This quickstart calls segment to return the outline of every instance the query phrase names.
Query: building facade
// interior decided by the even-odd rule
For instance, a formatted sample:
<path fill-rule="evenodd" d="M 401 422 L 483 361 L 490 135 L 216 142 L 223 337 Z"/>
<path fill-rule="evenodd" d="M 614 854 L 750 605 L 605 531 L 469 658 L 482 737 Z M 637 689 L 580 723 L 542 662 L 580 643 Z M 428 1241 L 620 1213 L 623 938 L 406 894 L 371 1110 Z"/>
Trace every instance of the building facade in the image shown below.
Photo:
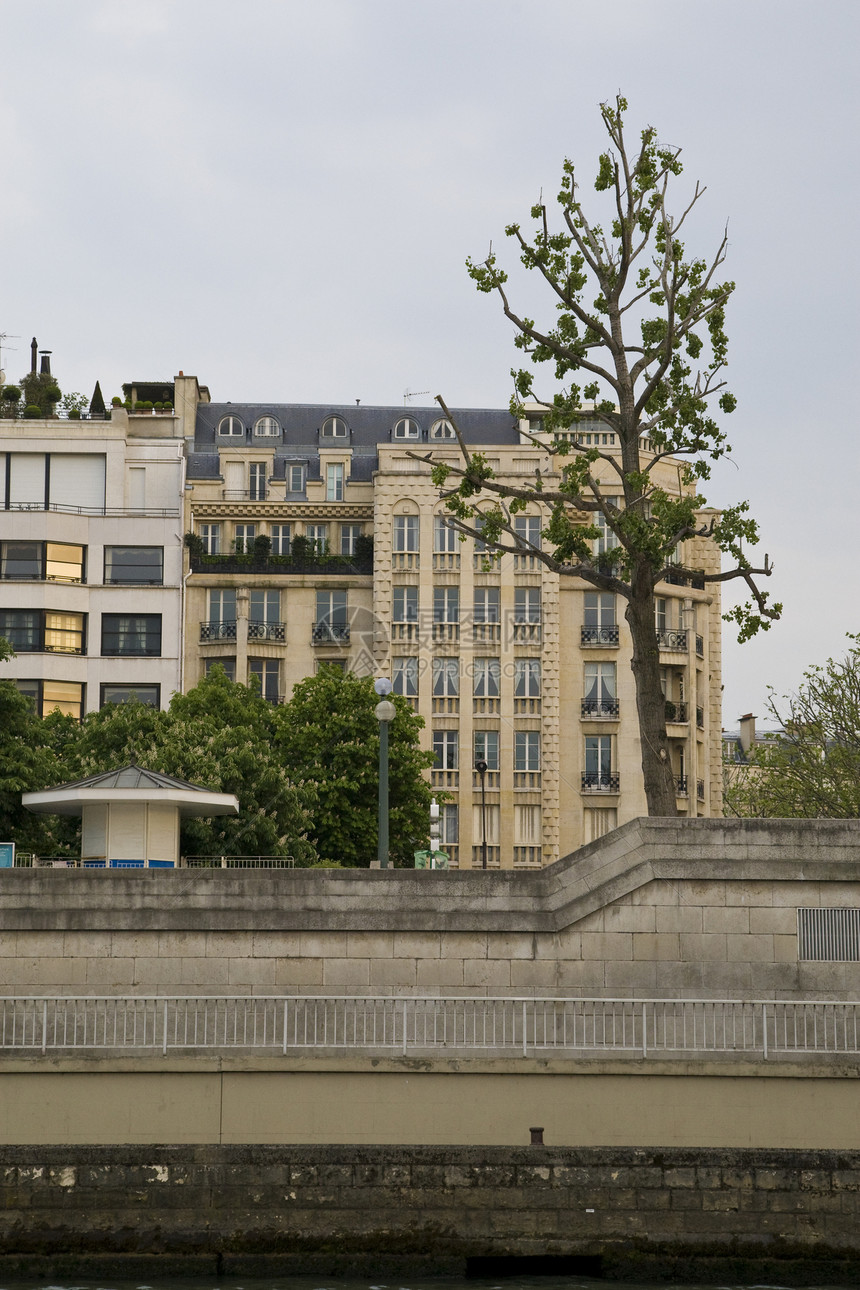
<path fill-rule="evenodd" d="M 425 721 L 424 738 L 437 755 L 431 782 L 443 793 L 442 845 L 459 868 L 488 867 L 538 868 L 645 812 L 629 635 L 618 598 L 549 572 L 533 554 L 493 556 L 449 527 L 427 461 L 458 460 L 454 432 L 436 408 L 416 408 L 212 403 L 191 378 L 183 378 L 175 397 L 187 451 L 185 528 L 194 535 L 185 595 L 185 684 L 189 687 L 216 664 L 241 683 L 256 677 L 266 698 L 287 699 L 295 683 L 324 664 L 389 678 Z M 657 626 L 680 815 L 705 816 L 721 814 L 719 584 L 704 585 L 700 572 L 719 569 L 719 551 L 706 538 L 686 542 L 671 580 L 658 587 Z M 498 476 L 515 484 L 539 472 L 552 484 L 551 457 L 540 446 L 539 408 L 530 421 L 518 425 L 507 411 L 467 409 L 454 413 L 469 445 L 486 453 Z M 524 539 L 538 546 L 546 518 L 537 502 L 515 521 Z M 613 436 L 597 421 L 576 431 L 611 453 Z M 657 477 L 678 488 L 676 462 L 657 466 Z"/>

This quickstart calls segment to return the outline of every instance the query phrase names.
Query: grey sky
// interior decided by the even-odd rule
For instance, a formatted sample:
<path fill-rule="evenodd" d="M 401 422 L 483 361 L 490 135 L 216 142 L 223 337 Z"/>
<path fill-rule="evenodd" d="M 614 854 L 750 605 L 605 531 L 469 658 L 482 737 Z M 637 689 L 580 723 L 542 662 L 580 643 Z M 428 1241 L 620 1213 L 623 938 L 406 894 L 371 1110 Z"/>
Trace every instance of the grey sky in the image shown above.
<path fill-rule="evenodd" d="M 401 402 L 405 390 L 440 392 L 453 404 L 503 407 L 509 396 L 513 338 L 493 299 L 477 294 L 463 271 L 464 258 L 494 247 L 513 262 L 503 225 L 526 216 L 539 191 L 553 196 L 566 153 L 590 176 L 602 141 L 596 105 L 620 89 L 630 100 L 629 125 L 655 124 L 665 141 L 683 145 L 686 183 L 700 178 L 709 188 L 686 244 L 701 254 L 714 248 L 728 217 L 731 243 L 727 272 L 739 285 L 729 310 L 730 377 L 740 408 L 727 422 L 737 464 L 717 470 L 709 494 L 715 504 L 749 496 L 776 571 L 768 587 L 786 606 L 784 621 L 743 649 L 725 631 L 725 725 L 747 710 L 761 713 L 768 683 L 782 693 L 798 684 L 805 666 L 843 652 L 846 632 L 860 629 L 853 522 L 858 466 L 854 385 L 858 347 L 857 159 L 857 0 L 607 0 L 601 5 L 573 0 L 243 0 L 0 0 L 3 75 L 0 81 L 0 331 L 20 335 L 2 361 L 10 381 L 27 370 L 29 337 L 54 350 L 54 369 L 64 389 L 90 393 L 97 376 L 108 399 L 125 380 L 195 372 L 218 399 Z"/>

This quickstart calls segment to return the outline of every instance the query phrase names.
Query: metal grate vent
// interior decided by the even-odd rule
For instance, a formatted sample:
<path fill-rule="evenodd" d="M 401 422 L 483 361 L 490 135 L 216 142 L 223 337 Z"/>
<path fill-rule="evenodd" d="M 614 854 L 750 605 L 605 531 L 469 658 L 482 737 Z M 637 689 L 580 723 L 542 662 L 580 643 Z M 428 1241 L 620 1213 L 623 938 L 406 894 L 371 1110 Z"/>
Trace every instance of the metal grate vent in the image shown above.
<path fill-rule="evenodd" d="M 860 961 L 860 908 L 798 908 L 798 929 L 799 959 L 810 961 Z"/>

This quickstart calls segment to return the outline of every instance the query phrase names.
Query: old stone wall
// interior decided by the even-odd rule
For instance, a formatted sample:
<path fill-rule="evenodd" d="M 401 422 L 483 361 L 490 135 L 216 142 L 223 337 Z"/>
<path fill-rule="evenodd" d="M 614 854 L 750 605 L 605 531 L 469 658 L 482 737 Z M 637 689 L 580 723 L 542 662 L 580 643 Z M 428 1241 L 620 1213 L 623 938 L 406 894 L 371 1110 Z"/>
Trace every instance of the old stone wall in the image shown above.
<path fill-rule="evenodd" d="M 0 870 L 0 994 L 43 993 L 361 993 L 637 995 L 641 997 L 860 998 L 860 961 L 801 961 L 797 933 L 797 908 L 860 906 L 860 823 L 844 821 L 744 821 L 639 819 L 539 872 L 293 871 L 132 871 Z"/>
<path fill-rule="evenodd" d="M 642 1280 L 666 1274 L 676 1279 L 778 1279 L 779 1283 L 856 1283 L 860 1269 L 860 1152 L 613 1149 L 413 1147 L 127 1147 L 0 1147 L 0 1267 L 7 1276 L 115 1271 L 133 1274 L 181 1271 L 225 1275 L 271 1272 L 411 1268 L 461 1273 L 477 1260 L 534 1256 L 576 1259 L 592 1273 Z"/>

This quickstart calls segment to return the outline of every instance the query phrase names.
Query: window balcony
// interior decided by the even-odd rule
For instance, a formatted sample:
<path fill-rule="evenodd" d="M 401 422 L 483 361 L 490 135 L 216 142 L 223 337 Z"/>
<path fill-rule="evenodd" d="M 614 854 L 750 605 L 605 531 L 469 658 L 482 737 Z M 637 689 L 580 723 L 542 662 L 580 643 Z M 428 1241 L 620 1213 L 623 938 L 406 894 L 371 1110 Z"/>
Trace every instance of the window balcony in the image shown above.
<path fill-rule="evenodd" d="M 459 785 L 459 770 L 455 769 L 443 769 L 435 768 L 431 770 L 431 786 L 441 788 L 457 788 Z"/>
<path fill-rule="evenodd" d="M 522 790 L 538 790 L 541 786 L 541 772 L 538 770 L 515 770 L 514 775 L 514 788 Z"/>
<path fill-rule="evenodd" d="M 515 554 L 513 558 L 513 567 L 515 573 L 533 573 L 540 570 L 542 563 L 537 556 L 528 554 Z"/>
<path fill-rule="evenodd" d="M 267 623 L 252 621 L 248 622 L 248 640 L 264 640 L 284 643 L 285 639 L 285 624 L 280 622 L 271 622 Z"/>
<path fill-rule="evenodd" d="M 686 797 L 688 794 L 688 781 L 686 776 L 682 776 L 676 778 L 676 795 Z"/>
<path fill-rule="evenodd" d="M 585 698 L 581 699 L 581 719 L 598 720 L 617 720 L 619 716 L 619 701 L 615 699 L 606 699 Z"/>
<path fill-rule="evenodd" d="M 528 715 L 532 716 L 541 714 L 541 697 L 515 697 L 514 702 L 514 715 Z"/>
<path fill-rule="evenodd" d="M 262 502 L 267 500 L 267 490 L 264 484 L 255 488 L 246 490 L 222 489 L 222 500 L 227 501 L 254 502 L 257 501 Z"/>
<path fill-rule="evenodd" d="M 581 645 L 585 647 L 600 647 L 617 648 L 619 644 L 619 629 L 617 625 L 603 627 L 581 626 Z"/>
<path fill-rule="evenodd" d="M 501 624 L 493 622 L 473 622 L 473 641 L 478 642 L 499 644 L 501 639 Z"/>
<path fill-rule="evenodd" d="M 656 637 L 659 648 L 665 651 L 686 653 L 688 648 L 688 629 L 669 629 L 663 628 L 656 631 Z"/>
<path fill-rule="evenodd" d="M 432 702 L 432 710 L 434 715 L 453 715 L 459 713 L 459 696 L 434 696 Z"/>
<path fill-rule="evenodd" d="M 348 645 L 350 641 L 350 628 L 347 624 L 342 625 L 326 623 L 317 623 L 312 630 L 312 642 L 313 646 L 326 645 Z"/>
<path fill-rule="evenodd" d="M 486 770 L 484 777 L 485 787 L 485 791 L 498 791 L 500 787 L 500 770 Z M 477 771 L 473 771 L 473 788 L 476 792 L 480 792 L 481 786 L 481 777 Z"/>
<path fill-rule="evenodd" d="M 513 847 L 513 865 L 515 869 L 530 869 L 542 867 L 542 850 L 541 846 L 518 845 Z"/>
<path fill-rule="evenodd" d="M 434 622 L 432 625 L 432 641 L 439 643 L 454 643 L 459 642 L 460 636 L 460 628 L 459 623 L 441 622 Z"/>
<path fill-rule="evenodd" d="M 666 699 L 665 704 L 665 719 L 667 723 L 687 723 L 689 719 L 688 712 L 688 706 L 686 702 L 674 702 Z"/>
<path fill-rule="evenodd" d="M 492 574 L 498 574 L 500 570 L 501 552 L 477 552 L 473 554 L 473 569 L 475 573 Z"/>
<path fill-rule="evenodd" d="M 391 641 L 400 643 L 407 642 L 417 643 L 419 634 L 419 624 L 416 622 L 393 622 L 391 628 Z"/>
<path fill-rule="evenodd" d="M 499 715 L 500 711 L 500 697 L 473 696 L 473 715 Z"/>
<path fill-rule="evenodd" d="M 200 623 L 200 643 L 213 642 L 222 640 L 235 641 L 237 634 L 237 625 L 236 620 L 216 622 L 209 621 Z"/>
<path fill-rule="evenodd" d="M 515 644 L 540 644 L 542 635 L 542 624 L 533 622 L 514 622 L 513 627 L 513 640 Z"/>
<path fill-rule="evenodd" d="M 306 559 L 295 559 L 291 556 L 275 554 L 260 558 L 253 554 L 217 554 L 192 555 L 190 559 L 190 570 L 192 574 L 207 573 L 226 574 L 307 575 L 351 575 L 370 576 L 373 571 L 373 555 L 367 557 L 322 555 L 318 557 L 311 552 Z"/>
<path fill-rule="evenodd" d="M 602 771 L 600 772 L 582 772 L 581 779 L 581 792 L 586 793 L 620 793 L 620 773 Z"/>
<path fill-rule="evenodd" d="M 693 588 L 702 590 L 705 586 L 704 571 L 689 570 L 680 566 L 671 566 L 663 573 L 663 581 L 672 585 L 689 586 Z"/>
<path fill-rule="evenodd" d="M 460 570 L 460 552 L 437 552 L 433 554 L 432 563 L 432 568 L 434 572 L 455 572 Z"/>
<path fill-rule="evenodd" d="M 392 555 L 392 569 L 396 571 L 412 570 L 419 571 L 419 556 L 418 552 L 394 552 Z"/>
<path fill-rule="evenodd" d="M 497 845 L 492 845 L 488 844 L 486 848 L 487 869 L 500 869 L 500 847 Z M 479 869 L 483 868 L 484 855 L 484 847 L 480 844 L 472 846 L 472 869 Z"/>

